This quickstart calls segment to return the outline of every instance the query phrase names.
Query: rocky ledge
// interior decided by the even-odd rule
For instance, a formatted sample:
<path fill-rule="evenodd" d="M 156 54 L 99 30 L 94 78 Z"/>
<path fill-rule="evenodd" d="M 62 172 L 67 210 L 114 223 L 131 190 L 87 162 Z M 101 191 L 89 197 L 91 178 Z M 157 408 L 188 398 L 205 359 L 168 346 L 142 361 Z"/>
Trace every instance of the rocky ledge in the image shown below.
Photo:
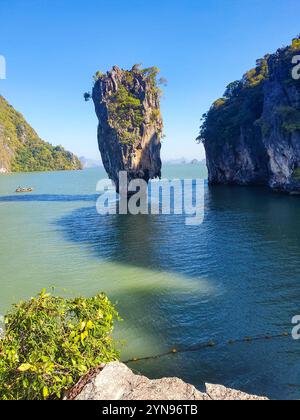
<path fill-rule="evenodd" d="M 222 386 L 206 384 L 206 393 L 199 392 L 194 386 L 188 384 L 177 378 L 165 378 L 158 380 L 151 380 L 143 376 L 135 375 L 126 365 L 117 362 L 113 362 L 91 373 L 82 379 L 70 392 L 66 399 L 71 400 L 143 400 L 171 400 L 175 401 L 196 400 L 210 401 L 213 400 L 267 400 L 267 398 L 259 397 L 226 388 Z"/>
<path fill-rule="evenodd" d="M 115 184 L 119 193 L 119 171 L 126 171 L 128 175 L 128 181 L 138 178 L 148 181 L 161 176 L 161 160 L 160 155 L 163 124 L 160 109 L 160 97 L 161 91 L 158 84 L 165 83 L 163 79 L 156 80 L 159 70 L 154 67 L 143 69 L 136 65 L 130 70 L 123 70 L 116 66 L 110 71 L 104 74 L 100 72 L 96 73 L 92 97 L 99 122 L 98 129 L 98 142 L 104 166 L 109 177 Z M 86 93 L 86 99 L 90 96 Z"/>

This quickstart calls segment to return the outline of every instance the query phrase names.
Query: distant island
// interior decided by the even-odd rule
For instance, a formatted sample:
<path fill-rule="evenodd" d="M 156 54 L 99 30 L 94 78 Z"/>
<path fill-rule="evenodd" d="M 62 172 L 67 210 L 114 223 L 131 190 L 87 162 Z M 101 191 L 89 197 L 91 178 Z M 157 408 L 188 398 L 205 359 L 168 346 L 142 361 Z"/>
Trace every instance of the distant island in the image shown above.
<path fill-rule="evenodd" d="M 26 121 L 22 115 L 18 112 L 0 95 L 0 173 L 19 172 L 51 171 L 70 170 L 77 170 L 82 168 L 80 161 L 74 154 L 66 150 L 61 146 L 54 146 L 42 140 L 30 125 Z"/>
<path fill-rule="evenodd" d="M 206 152 L 210 184 L 265 185 L 277 190 L 293 193 L 300 193 L 300 78 L 295 75 L 296 63 L 295 59 L 300 53 L 300 36 L 295 38 L 290 46 L 278 50 L 275 54 L 267 55 L 262 59 L 258 60 L 256 67 L 245 74 L 243 79 L 229 84 L 223 97 L 215 101 L 208 113 L 203 116 L 203 123 L 198 141 L 203 141 Z"/>
<path fill-rule="evenodd" d="M 103 167 L 103 165 L 101 161 L 100 160 L 92 159 L 87 158 L 83 156 L 82 155 L 79 159 L 81 163 L 83 169 L 87 169 Z"/>
<path fill-rule="evenodd" d="M 191 160 L 184 158 L 180 158 L 182 159 L 173 159 L 164 161 L 165 164 L 172 165 L 204 165 L 206 164 L 206 160 L 205 159 L 199 160 L 195 158 Z"/>

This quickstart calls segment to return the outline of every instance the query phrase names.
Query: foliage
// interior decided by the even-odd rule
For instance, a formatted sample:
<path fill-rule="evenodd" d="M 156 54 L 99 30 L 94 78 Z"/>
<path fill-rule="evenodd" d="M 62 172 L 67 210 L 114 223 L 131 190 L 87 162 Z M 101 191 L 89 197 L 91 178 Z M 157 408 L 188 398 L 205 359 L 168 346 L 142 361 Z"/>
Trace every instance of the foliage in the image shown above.
<path fill-rule="evenodd" d="M 143 121 L 144 120 L 141 100 L 128 91 L 124 85 L 121 85 L 117 92 L 116 92 L 111 96 L 110 101 L 108 105 L 109 115 L 110 124 L 119 131 L 123 144 L 134 143 L 136 137 L 135 134 L 135 130 L 139 128 Z"/>
<path fill-rule="evenodd" d="M 161 120 L 161 113 L 159 109 L 153 109 L 152 111 L 151 118 L 151 122 L 155 122 L 159 120 L 160 118 Z"/>
<path fill-rule="evenodd" d="M 90 92 L 85 92 L 83 96 L 84 96 L 85 103 L 86 102 L 88 102 L 91 98 L 92 96 Z"/>
<path fill-rule="evenodd" d="M 93 77 L 95 83 L 105 75 L 100 71 L 97 71 Z"/>
<path fill-rule="evenodd" d="M 141 69 L 142 65 L 141 63 L 137 63 L 139 64 L 134 64 L 131 70 L 133 72 L 139 73 Z"/>
<path fill-rule="evenodd" d="M 239 80 L 231 83 L 227 86 L 225 91 L 223 101 L 225 97 L 227 99 L 229 99 L 234 97 L 238 97 L 243 87 L 243 83 Z"/>
<path fill-rule="evenodd" d="M 299 36 L 293 39 L 292 42 L 291 49 L 294 50 L 300 50 L 300 34 Z"/>
<path fill-rule="evenodd" d="M 115 349 L 111 336 L 115 320 L 119 318 L 115 309 L 104 294 L 101 294 L 89 299 L 84 298 L 66 299 L 52 296 L 44 290 L 37 297 L 25 302 L 20 302 L 5 318 L 5 335 L 0 341 L 0 399 L 5 400 L 25 400 L 58 399 L 62 397 L 64 392 L 75 384 L 79 378 L 92 368 L 97 367 L 102 363 L 118 360 L 118 353 Z"/>
<path fill-rule="evenodd" d="M 264 86 L 270 77 L 270 68 L 274 72 L 274 66 L 278 66 L 284 84 L 294 85 L 296 89 L 300 88 L 300 83 L 291 77 L 291 69 L 292 57 L 295 53 L 295 49 L 299 49 L 300 45 L 300 37 L 296 37 L 293 41 L 291 46 L 279 50 L 273 55 L 266 55 L 264 58 L 257 60 L 255 68 L 250 70 L 243 76 L 242 80 L 236 81 L 228 85 L 223 97 L 214 102 L 210 110 L 203 116 L 198 141 L 217 145 L 225 142 L 230 145 L 239 140 L 241 134 L 241 130 L 246 130 L 253 138 L 259 133 L 265 137 L 271 134 L 271 123 L 265 120 L 263 116 Z M 287 109 L 278 109 L 277 114 L 281 118 L 282 128 L 285 132 L 290 133 L 300 130 L 300 111 L 295 108 L 289 107 L 284 107 Z"/>
<path fill-rule="evenodd" d="M 152 67 L 147 68 L 143 69 L 140 69 L 140 73 L 146 78 L 149 80 L 155 81 L 156 84 L 156 79 L 159 73 L 160 73 L 160 69 L 158 67 L 154 66 Z"/>
<path fill-rule="evenodd" d="M 227 87 L 226 92 L 227 98 L 222 98 L 216 101 L 211 108 L 208 113 L 203 115 L 203 122 L 200 131 L 200 136 L 196 139 L 200 142 L 211 142 L 216 144 L 228 141 L 233 142 L 239 138 L 242 125 L 251 125 L 260 118 L 263 106 L 263 102 L 262 87 L 259 85 L 248 87 L 240 88 L 239 94 L 236 93 L 236 85 Z"/>
<path fill-rule="evenodd" d="M 300 168 L 296 168 L 293 172 L 292 177 L 294 181 L 299 182 L 300 180 Z"/>
<path fill-rule="evenodd" d="M 134 80 L 133 72 L 127 71 L 125 73 L 125 80 L 127 85 L 131 88 L 133 88 Z"/>
<path fill-rule="evenodd" d="M 146 68 L 142 68 L 142 64 L 135 64 L 132 68 L 131 72 L 134 73 L 141 75 L 145 81 L 146 80 L 151 85 L 154 92 L 160 96 L 161 96 L 162 92 L 162 91 L 159 87 L 159 85 L 166 86 L 168 82 L 166 78 L 162 77 L 158 78 L 159 72 L 160 74 L 160 70 L 158 67 L 154 66 Z"/>
<path fill-rule="evenodd" d="M 265 58 L 257 60 L 256 67 L 248 72 L 244 75 L 244 79 L 243 81 L 246 87 L 254 87 L 258 85 L 268 78 L 269 73 L 268 64 L 268 60 L 269 56 L 266 56 Z"/>
<path fill-rule="evenodd" d="M 282 123 L 282 129 L 286 131 L 288 133 L 292 133 L 296 131 L 300 131 L 300 111 L 292 107 L 287 106 L 283 107 L 283 106 L 277 108 L 277 112 L 280 117 L 281 117 Z"/>
<path fill-rule="evenodd" d="M 217 99 L 213 104 L 213 107 L 217 109 L 218 108 L 223 106 L 226 102 L 226 98 L 221 98 Z"/>
<path fill-rule="evenodd" d="M 77 157 L 60 146 L 56 147 L 40 139 L 36 132 L 31 128 L 22 115 L 15 110 L 1 95 L 0 98 L 0 166 L 4 166 L 9 170 L 16 172 L 45 171 L 56 170 L 67 170 L 80 169 L 81 165 Z"/>

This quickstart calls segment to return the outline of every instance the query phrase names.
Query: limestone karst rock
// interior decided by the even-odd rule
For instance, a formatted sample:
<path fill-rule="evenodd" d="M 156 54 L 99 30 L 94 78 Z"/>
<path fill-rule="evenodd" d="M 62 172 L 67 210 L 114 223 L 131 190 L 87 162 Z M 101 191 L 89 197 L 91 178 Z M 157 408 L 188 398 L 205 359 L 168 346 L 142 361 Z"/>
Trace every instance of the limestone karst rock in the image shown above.
<path fill-rule="evenodd" d="M 257 61 L 257 66 L 244 75 L 243 79 L 229 85 L 223 97 L 215 102 L 209 111 L 204 117 L 204 121 L 199 138 L 205 145 L 210 184 L 266 185 L 273 189 L 296 194 L 300 192 L 300 66 L 296 67 L 300 60 L 300 37 L 295 39 L 289 47 L 279 49 L 275 54 L 269 55 Z"/>
<path fill-rule="evenodd" d="M 231 401 L 238 400 L 247 400 L 251 401 L 258 400 L 266 400 L 268 398 L 251 395 L 223 387 L 224 386 L 206 384 L 206 390 L 204 393 L 199 391 L 193 386 L 184 382 L 177 378 L 166 378 L 155 380 L 151 380 L 143 376 L 134 374 L 126 365 L 118 362 L 112 362 L 97 371 L 89 373 L 87 376 L 82 378 L 79 382 L 68 394 L 65 399 L 72 400 L 94 400 L 103 401 L 123 400 L 127 401 L 132 400 L 153 401 L 158 400 L 181 401 L 198 401 L 225 400 Z"/>
<path fill-rule="evenodd" d="M 98 72 L 95 77 L 95 83 L 92 95 L 99 123 L 98 128 L 98 142 L 104 166 L 109 177 L 115 183 L 117 191 L 119 191 L 119 171 L 127 171 L 128 181 L 138 178 L 148 181 L 161 176 L 161 161 L 160 154 L 163 129 L 163 123 L 160 110 L 160 91 L 157 80 L 158 68 L 141 69 L 136 65 L 130 71 L 122 70 L 116 66 L 105 74 Z"/>

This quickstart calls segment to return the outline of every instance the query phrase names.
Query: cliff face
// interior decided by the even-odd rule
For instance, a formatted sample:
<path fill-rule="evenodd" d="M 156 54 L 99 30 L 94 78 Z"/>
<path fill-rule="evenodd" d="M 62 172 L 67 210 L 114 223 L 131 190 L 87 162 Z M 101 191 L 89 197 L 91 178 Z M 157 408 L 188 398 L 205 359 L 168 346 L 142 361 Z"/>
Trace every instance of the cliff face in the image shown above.
<path fill-rule="evenodd" d="M 163 124 L 160 109 L 160 90 L 157 85 L 156 79 L 158 70 L 153 68 L 142 70 L 136 66 L 130 71 L 125 71 L 115 66 L 111 71 L 105 74 L 97 73 L 92 96 L 95 106 L 96 113 L 99 121 L 98 130 L 98 142 L 104 166 L 109 176 L 114 182 L 119 192 L 118 176 L 120 171 L 127 171 L 129 181 L 136 178 L 141 178 L 147 181 L 161 176 L 161 162 L 160 155 Z"/>
<path fill-rule="evenodd" d="M 0 95 L 0 173 L 15 172 L 47 171 L 58 170 L 66 170 L 81 169 L 81 165 L 77 157 L 60 146 L 54 147 L 40 139 L 36 132 L 30 126 L 25 120 L 23 116 L 19 113 Z"/>
<path fill-rule="evenodd" d="M 248 72 L 241 81 L 234 82 L 228 86 L 223 98 L 216 101 L 208 113 L 204 117 L 204 121 L 199 138 L 204 144 L 206 150 L 210 184 L 266 185 L 274 189 L 289 192 L 300 192 L 300 80 L 295 77 L 293 58 L 300 54 L 300 39 L 296 38 L 290 47 L 278 50 L 275 54 L 265 56 L 263 60 L 258 60 L 256 68 Z"/>

